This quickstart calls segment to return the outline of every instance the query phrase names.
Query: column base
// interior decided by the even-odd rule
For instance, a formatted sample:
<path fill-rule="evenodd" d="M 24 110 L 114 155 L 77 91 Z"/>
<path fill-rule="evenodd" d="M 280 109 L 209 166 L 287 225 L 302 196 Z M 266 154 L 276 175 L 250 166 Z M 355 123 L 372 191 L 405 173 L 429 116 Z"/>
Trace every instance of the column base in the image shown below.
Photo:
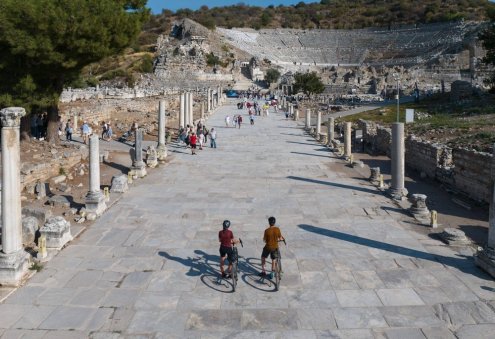
<path fill-rule="evenodd" d="M 46 248 L 56 249 L 59 250 L 63 248 L 65 244 L 73 239 L 70 229 L 70 223 L 60 216 L 56 216 L 49 219 L 40 229 L 40 235 L 45 236 L 46 242 Z"/>
<path fill-rule="evenodd" d="M 474 257 L 476 265 L 485 271 L 489 274 L 494 278 L 495 278 L 495 248 L 485 247 L 482 251 L 478 252 L 478 254 Z"/>
<path fill-rule="evenodd" d="M 407 197 L 408 193 L 407 189 L 405 188 L 400 189 L 394 188 L 389 188 L 387 191 L 387 192 L 393 199 L 401 201 L 405 199 Z"/>
<path fill-rule="evenodd" d="M 138 178 L 142 178 L 146 176 L 147 174 L 146 168 L 144 164 L 144 162 L 142 166 L 132 166 L 131 169 L 134 175 L 138 177 Z"/>
<path fill-rule="evenodd" d="M 104 195 L 99 191 L 97 192 L 89 192 L 86 196 L 85 207 L 87 212 L 96 214 L 96 216 L 99 216 L 105 211 L 106 207 L 106 202 L 105 204 L 106 199 Z"/>
<path fill-rule="evenodd" d="M 157 148 L 157 157 L 158 161 L 163 162 L 164 162 L 167 156 L 167 147 L 164 145 L 159 145 Z"/>
<path fill-rule="evenodd" d="M 0 252 L 0 284 L 3 286 L 19 286 L 25 274 L 27 273 L 29 264 L 29 254 L 22 249 L 16 252 L 9 254 L 5 254 L 2 252 Z"/>

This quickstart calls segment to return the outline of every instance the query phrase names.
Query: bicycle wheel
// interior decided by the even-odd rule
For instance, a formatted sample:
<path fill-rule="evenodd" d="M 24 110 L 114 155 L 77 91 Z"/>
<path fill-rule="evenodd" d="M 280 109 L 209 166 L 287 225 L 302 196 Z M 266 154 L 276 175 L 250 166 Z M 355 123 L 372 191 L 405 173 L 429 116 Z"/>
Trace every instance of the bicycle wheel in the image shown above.
<path fill-rule="evenodd" d="M 237 262 L 234 262 L 232 268 L 231 277 L 232 281 L 233 291 L 234 292 L 236 291 L 237 279 Z"/>

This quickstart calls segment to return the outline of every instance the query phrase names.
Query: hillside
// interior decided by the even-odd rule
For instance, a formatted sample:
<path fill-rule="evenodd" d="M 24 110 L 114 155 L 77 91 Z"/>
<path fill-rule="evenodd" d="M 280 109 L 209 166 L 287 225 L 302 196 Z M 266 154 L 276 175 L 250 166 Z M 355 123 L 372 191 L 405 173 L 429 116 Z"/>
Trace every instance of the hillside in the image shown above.
<path fill-rule="evenodd" d="M 152 15 L 138 39 L 123 55 L 109 58 L 98 64 L 87 67 L 82 79 L 71 87 L 82 87 L 106 80 L 118 79 L 122 82 L 132 86 L 137 75 L 151 70 L 152 66 L 150 60 L 153 55 L 156 42 L 160 34 L 168 35 L 173 21 L 187 18 L 191 19 L 210 29 L 217 27 L 231 28 L 236 27 L 244 27 L 256 29 L 264 28 L 335 29 L 354 29 L 368 27 L 386 27 L 392 29 L 405 25 L 451 21 L 460 19 L 480 21 L 487 20 L 487 12 L 495 12 L 495 5 L 487 0 L 423 0 L 412 2 L 401 0 L 323 0 L 319 3 L 311 4 L 300 3 L 292 6 L 269 6 L 265 8 L 240 4 L 231 6 L 210 8 L 203 6 L 198 10 L 181 9 L 176 12 L 165 10 L 160 15 Z"/>

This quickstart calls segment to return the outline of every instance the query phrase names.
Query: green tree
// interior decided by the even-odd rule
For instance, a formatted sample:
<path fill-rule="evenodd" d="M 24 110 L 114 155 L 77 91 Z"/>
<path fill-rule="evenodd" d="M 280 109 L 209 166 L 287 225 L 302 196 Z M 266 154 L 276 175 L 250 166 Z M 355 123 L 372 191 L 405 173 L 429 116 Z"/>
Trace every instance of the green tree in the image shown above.
<path fill-rule="evenodd" d="M 296 93 L 301 91 L 310 97 L 314 94 L 319 94 L 323 92 L 325 88 L 325 86 L 321 80 L 318 76 L 316 72 L 306 73 L 299 73 L 299 72 L 294 75 L 295 82 L 293 86 Z"/>
<path fill-rule="evenodd" d="M 488 15 L 491 21 L 490 26 L 485 29 L 480 35 L 479 37 L 485 50 L 486 50 L 486 54 L 483 59 L 483 63 L 491 66 L 495 66 L 495 10 L 488 10 Z M 489 79 L 485 79 L 486 83 L 491 86 L 491 92 L 495 92 L 495 73 L 493 73 Z"/>
<path fill-rule="evenodd" d="M 145 6 L 147 0 L 0 0 L 0 80 L 0 106 L 18 105 L 24 107 L 29 111 L 32 107 L 41 107 L 47 110 L 49 115 L 48 141 L 57 142 L 58 99 L 65 85 L 78 78 L 84 66 L 120 52 L 134 41 L 140 32 L 142 25 L 149 17 L 149 11 Z"/>
<path fill-rule="evenodd" d="M 265 82 L 266 80 L 269 84 L 274 83 L 275 83 L 279 80 L 281 73 L 276 69 L 271 68 L 267 70 L 265 77 Z"/>

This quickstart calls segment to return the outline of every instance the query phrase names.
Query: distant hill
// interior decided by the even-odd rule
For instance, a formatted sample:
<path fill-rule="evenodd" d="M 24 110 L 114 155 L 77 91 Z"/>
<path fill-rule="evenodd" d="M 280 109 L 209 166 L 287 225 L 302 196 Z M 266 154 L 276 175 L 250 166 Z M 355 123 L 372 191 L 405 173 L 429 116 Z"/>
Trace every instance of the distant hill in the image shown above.
<path fill-rule="evenodd" d="M 240 4 L 231 6 L 210 8 L 204 6 L 197 10 L 182 9 L 175 12 L 165 11 L 156 17 L 164 17 L 189 18 L 211 29 L 218 26 L 226 28 L 241 27 L 247 27 L 256 29 L 265 28 L 294 28 L 309 29 L 313 28 L 326 29 L 354 29 L 368 27 L 395 27 L 405 24 L 442 22 L 462 19 L 480 21 L 487 19 L 487 10 L 495 7 L 495 5 L 487 0 L 419 0 L 415 1 L 397 0 L 323 0 L 319 3 L 307 4 L 302 2 L 292 6 L 270 6 L 266 8 L 251 6 Z"/>
<path fill-rule="evenodd" d="M 169 34 L 173 22 L 180 19 L 189 18 L 210 29 L 221 27 L 227 28 L 242 27 L 257 29 L 266 28 L 329 29 L 355 29 L 369 27 L 387 27 L 391 29 L 398 28 L 404 25 L 465 20 L 483 21 L 488 19 L 488 12 L 495 12 L 495 4 L 487 0 L 419 0 L 415 1 L 399 0 L 323 0 L 319 3 L 307 4 L 302 2 L 292 6 L 269 6 L 265 8 L 240 4 L 231 6 L 210 8 L 203 6 L 198 10 L 181 9 L 175 12 L 165 10 L 160 14 L 151 16 L 149 22 L 145 24 L 138 40 L 125 54 L 109 58 L 98 64 L 88 67 L 80 84 L 73 84 L 73 87 L 82 87 L 104 79 L 124 78 L 127 83 L 131 85 L 136 77 L 135 74 L 149 71 L 152 67 L 151 59 L 154 53 L 154 47 L 160 34 Z"/>

